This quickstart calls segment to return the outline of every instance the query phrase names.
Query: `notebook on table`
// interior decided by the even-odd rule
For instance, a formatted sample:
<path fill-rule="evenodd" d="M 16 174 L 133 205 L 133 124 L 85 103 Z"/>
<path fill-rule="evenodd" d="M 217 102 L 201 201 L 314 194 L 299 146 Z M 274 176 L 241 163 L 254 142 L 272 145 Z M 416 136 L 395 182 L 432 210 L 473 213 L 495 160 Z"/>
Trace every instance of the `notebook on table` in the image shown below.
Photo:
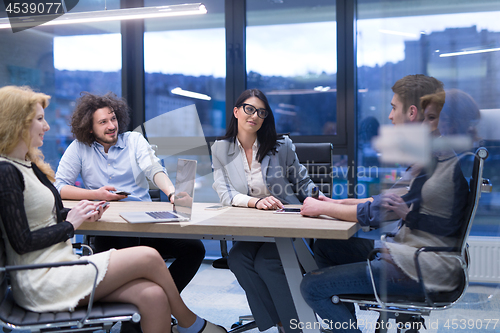
<path fill-rule="evenodd" d="M 121 217 L 130 223 L 141 223 L 180 222 L 189 221 L 191 218 L 193 204 L 197 162 L 196 160 L 178 159 L 176 179 L 175 183 L 174 206 L 173 210 L 158 211 L 130 212 L 124 212 L 120 213 Z M 169 203 L 165 203 L 165 205 L 170 205 Z"/>

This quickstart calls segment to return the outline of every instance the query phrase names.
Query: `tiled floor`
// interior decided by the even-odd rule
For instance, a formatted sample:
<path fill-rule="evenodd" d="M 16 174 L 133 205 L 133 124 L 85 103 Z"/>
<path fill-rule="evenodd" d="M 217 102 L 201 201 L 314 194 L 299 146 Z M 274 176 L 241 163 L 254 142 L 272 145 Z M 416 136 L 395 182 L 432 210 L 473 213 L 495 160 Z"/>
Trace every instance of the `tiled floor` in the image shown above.
<path fill-rule="evenodd" d="M 234 275 L 228 270 L 212 269 L 211 262 L 203 263 L 198 273 L 188 286 L 182 293 L 182 297 L 187 305 L 200 316 L 229 329 L 239 316 L 251 314 L 243 291 L 235 279 Z M 485 333 L 500 332 L 500 285 L 484 285 L 472 284 L 459 304 L 452 308 L 444 311 L 434 311 L 426 320 L 427 329 L 420 332 L 437 333 L 466 332 L 477 333 Z M 373 333 L 378 315 L 372 312 L 358 311 L 358 322 L 369 323 L 362 328 L 364 333 Z M 119 325 L 115 325 L 111 333 L 119 333 Z M 271 328 L 265 333 L 278 333 L 277 328 Z M 258 333 L 257 328 L 247 332 L 252 333 Z M 388 332 L 396 332 L 395 327 Z"/>
<path fill-rule="evenodd" d="M 229 329 L 232 323 L 236 321 L 239 315 L 250 314 L 244 293 L 231 272 L 227 270 L 213 269 L 209 263 L 205 263 L 188 287 L 183 291 L 182 296 L 186 303 L 194 312 L 207 319 Z M 455 332 L 500 332 L 500 285 L 487 285 L 471 284 L 463 299 L 453 308 L 442 311 L 434 311 L 426 320 L 427 329 L 420 332 L 436 333 Z M 365 311 L 358 311 L 358 320 L 369 324 L 363 327 L 363 333 L 373 333 L 378 314 Z M 271 328 L 266 333 L 277 333 L 277 329 Z M 258 333 L 256 328 L 249 333 Z M 395 328 L 388 332 L 396 332 Z"/>

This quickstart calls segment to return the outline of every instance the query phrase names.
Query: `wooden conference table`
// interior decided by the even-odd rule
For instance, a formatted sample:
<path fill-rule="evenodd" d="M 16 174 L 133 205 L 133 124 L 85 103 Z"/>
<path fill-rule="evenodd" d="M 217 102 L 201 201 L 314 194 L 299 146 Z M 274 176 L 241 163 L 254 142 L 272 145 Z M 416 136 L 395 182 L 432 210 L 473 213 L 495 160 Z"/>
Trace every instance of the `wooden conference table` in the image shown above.
<path fill-rule="evenodd" d="M 347 239 L 353 235 L 359 228 L 357 223 L 340 221 L 323 216 L 316 218 L 307 218 L 297 214 L 276 214 L 272 211 L 267 211 L 247 208 L 229 207 L 219 210 L 205 210 L 214 203 L 194 203 L 192 218 L 190 222 L 156 223 L 148 223 L 130 224 L 119 216 L 119 212 L 132 211 L 151 211 L 172 210 L 172 204 L 163 202 L 111 202 L 107 210 L 99 221 L 82 223 L 76 234 L 169 238 L 182 238 L 220 240 L 272 242 L 276 243 L 300 321 L 304 323 L 317 321 L 314 314 L 301 296 L 299 287 L 302 277 L 298 257 L 304 268 L 308 271 L 317 268 L 308 253 L 307 248 L 300 240 L 304 238 Z M 64 206 L 70 208 L 76 205 L 79 201 L 70 201 L 64 200 Z M 317 332 L 317 330 L 303 328 L 305 332 Z"/>

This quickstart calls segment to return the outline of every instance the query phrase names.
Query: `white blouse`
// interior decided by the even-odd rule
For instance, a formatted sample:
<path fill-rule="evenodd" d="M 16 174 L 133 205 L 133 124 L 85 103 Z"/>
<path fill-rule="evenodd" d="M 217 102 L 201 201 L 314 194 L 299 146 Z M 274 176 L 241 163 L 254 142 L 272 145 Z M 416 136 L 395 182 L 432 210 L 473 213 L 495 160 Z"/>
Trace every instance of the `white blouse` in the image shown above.
<path fill-rule="evenodd" d="M 256 197 L 261 198 L 266 197 L 271 195 L 269 191 L 262 175 L 261 162 L 260 164 L 256 158 L 258 150 L 259 145 L 257 139 L 255 141 L 252 146 L 252 158 L 251 165 L 249 166 L 244 149 L 238 139 L 236 139 L 240 153 L 243 163 L 249 191 L 248 195 L 240 193 L 235 196 L 232 201 L 232 206 L 248 207 L 248 203 L 252 197 Z"/>

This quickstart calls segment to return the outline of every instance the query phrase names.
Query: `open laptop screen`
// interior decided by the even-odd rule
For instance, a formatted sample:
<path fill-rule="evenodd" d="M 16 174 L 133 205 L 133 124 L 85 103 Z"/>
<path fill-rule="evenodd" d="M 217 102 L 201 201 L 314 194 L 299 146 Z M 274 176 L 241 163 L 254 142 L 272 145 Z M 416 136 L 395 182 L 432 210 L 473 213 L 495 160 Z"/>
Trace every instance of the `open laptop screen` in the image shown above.
<path fill-rule="evenodd" d="M 178 159 L 175 188 L 174 203 L 174 211 L 180 214 L 184 217 L 191 218 L 193 202 L 194 200 L 194 185 L 196 174 L 197 160 Z"/>

